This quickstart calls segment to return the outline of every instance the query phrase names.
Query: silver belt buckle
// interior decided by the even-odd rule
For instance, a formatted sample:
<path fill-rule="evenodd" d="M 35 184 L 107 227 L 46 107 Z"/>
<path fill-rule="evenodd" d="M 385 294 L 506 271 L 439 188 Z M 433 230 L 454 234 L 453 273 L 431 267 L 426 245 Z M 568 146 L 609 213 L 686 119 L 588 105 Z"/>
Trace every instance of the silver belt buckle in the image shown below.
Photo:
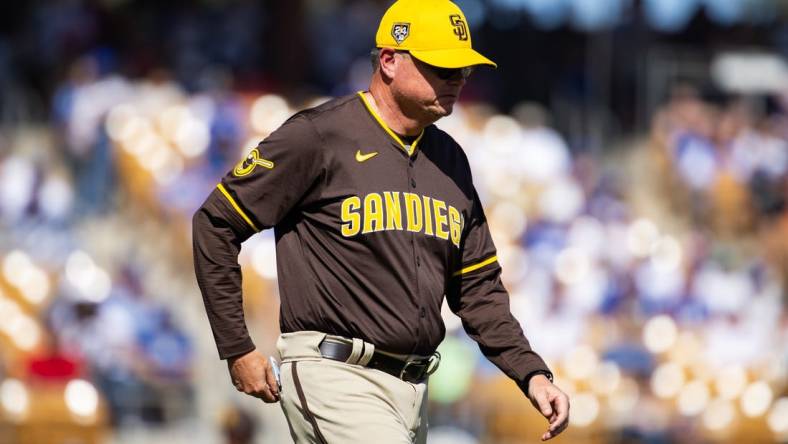
<path fill-rule="evenodd" d="M 431 375 L 436 371 L 439 366 L 440 361 L 441 357 L 439 352 L 436 351 L 428 359 L 423 371 L 421 373 L 416 379 L 420 380 L 427 376 Z M 422 365 L 423 361 L 418 361 L 408 360 L 403 367 L 399 374 L 399 379 L 404 380 L 403 378 L 408 367 L 412 365 Z"/>

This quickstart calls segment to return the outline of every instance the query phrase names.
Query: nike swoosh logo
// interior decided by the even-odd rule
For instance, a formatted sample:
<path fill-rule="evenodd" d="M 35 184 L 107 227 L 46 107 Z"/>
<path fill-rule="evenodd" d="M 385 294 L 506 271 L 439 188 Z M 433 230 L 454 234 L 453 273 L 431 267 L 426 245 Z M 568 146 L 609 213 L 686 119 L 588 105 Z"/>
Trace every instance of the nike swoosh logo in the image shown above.
<path fill-rule="evenodd" d="M 362 154 L 360 150 L 359 149 L 356 153 L 355 157 L 358 162 L 365 162 L 365 161 L 370 159 L 378 154 L 378 152 L 373 152 L 366 154 Z"/>

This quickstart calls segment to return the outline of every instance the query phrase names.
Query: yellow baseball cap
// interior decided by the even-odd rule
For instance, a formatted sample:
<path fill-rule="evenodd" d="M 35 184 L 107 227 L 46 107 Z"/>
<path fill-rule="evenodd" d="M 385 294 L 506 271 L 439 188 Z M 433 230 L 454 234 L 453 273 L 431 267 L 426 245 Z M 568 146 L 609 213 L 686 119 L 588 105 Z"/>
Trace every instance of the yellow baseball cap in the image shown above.
<path fill-rule="evenodd" d="M 471 43 L 470 31 L 465 16 L 457 5 L 448 0 L 398 0 L 390 6 L 381 20 L 376 36 L 376 44 L 378 48 L 386 47 L 409 51 L 416 58 L 430 65 L 445 68 L 458 68 L 476 65 L 488 65 L 496 68 L 496 64 L 473 49 Z"/>

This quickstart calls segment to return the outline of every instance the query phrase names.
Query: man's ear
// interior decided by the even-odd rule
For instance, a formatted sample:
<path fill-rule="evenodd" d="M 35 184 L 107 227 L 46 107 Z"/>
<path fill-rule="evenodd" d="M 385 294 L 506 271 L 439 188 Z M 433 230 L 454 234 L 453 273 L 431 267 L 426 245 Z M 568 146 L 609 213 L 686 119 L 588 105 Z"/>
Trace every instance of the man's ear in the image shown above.
<path fill-rule="evenodd" d="M 396 57 L 396 51 L 391 48 L 381 48 L 379 52 L 379 65 L 381 74 L 384 78 L 393 79 L 395 75 L 397 69 L 397 65 L 399 62 Z"/>

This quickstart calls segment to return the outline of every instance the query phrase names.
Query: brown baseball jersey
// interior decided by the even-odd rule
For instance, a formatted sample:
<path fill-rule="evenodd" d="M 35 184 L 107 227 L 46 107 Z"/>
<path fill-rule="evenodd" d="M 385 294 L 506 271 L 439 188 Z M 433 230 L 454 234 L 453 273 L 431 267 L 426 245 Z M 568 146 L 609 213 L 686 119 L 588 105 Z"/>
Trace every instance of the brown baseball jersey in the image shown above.
<path fill-rule="evenodd" d="M 509 297 L 501 282 L 496 253 L 464 152 L 450 136 L 431 124 L 409 146 L 382 121 L 360 92 L 295 114 L 227 174 L 194 216 L 194 252 L 196 273 L 221 358 L 245 353 L 255 348 L 245 327 L 241 298 L 241 274 L 237 259 L 241 242 L 259 230 L 274 227 L 281 304 L 280 327 L 282 332 L 313 330 L 372 342 L 378 349 L 395 353 L 430 355 L 446 335 L 440 311 L 444 296 L 482 352 L 510 377 L 521 384 L 532 371 L 548 371 L 544 362 L 531 348 L 509 306 Z"/>

